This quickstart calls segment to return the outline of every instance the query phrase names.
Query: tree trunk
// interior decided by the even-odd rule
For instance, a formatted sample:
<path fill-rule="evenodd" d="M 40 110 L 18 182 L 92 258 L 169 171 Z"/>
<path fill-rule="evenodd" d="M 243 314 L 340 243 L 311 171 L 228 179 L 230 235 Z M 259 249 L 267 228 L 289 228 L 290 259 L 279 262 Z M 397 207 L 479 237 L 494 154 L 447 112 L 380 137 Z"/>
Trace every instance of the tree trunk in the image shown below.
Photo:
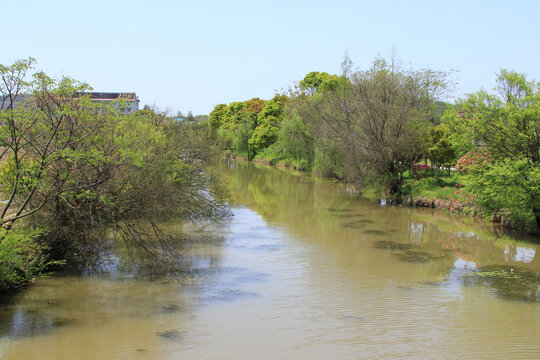
<path fill-rule="evenodd" d="M 535 217 L 536 223 L 538 228 L 540 229 L 540 208 L 533 208 L 533 213 Z"/>

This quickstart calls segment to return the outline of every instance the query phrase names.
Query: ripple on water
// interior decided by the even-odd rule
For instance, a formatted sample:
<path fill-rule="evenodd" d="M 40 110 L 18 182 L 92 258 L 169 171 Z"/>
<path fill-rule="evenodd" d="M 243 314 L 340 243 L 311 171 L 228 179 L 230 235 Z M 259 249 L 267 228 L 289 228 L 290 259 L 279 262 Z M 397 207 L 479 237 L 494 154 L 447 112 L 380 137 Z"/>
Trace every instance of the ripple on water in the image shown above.
<path fill-rule="evenodd" d="M 229 302 L 235 301 L 246 298 L 255 297 L 259 297 L 260 294 L 253 292 L 246 291 L 239 289 L 223 289 L 214 292 L 201 298 L 202 303 Z"/>
<path fill-rule="evenodd" d="M 285 245 L 280 243 L 281 244 L 263 244 L 255 247 L 254 250 L 265 251 L 277 251 L 282 249 L 286 246 Z"/>

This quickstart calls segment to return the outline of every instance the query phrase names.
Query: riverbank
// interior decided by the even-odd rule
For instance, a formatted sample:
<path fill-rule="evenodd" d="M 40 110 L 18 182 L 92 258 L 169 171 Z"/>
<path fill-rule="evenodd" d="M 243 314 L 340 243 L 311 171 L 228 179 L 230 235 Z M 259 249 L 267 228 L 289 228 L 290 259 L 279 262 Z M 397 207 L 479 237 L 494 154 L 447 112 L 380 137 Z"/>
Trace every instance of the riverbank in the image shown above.
<path fill-rule="evenodd" d="M 540 310 L 537 292 L 540 271 L 539 244 L 529 237 L 496 233 L 474 220 L 468 221 L 441 211 L 384 206 L 344 191 L 346 185 L 285 169 L 238 162 L 227 164 L 224 160 L 221 174 L 228 185 L 227 199 L 234 215 L 230 220 L 212 222 L 191 228 L 198 240 L 189 242 L 181 254 L 178 270 L 147 276 L 145 272 L 127 272 L 124 266 L 107 266 L 102 272 L 46 278 L 0 307 L 0 359 L 81 359 L 98 358 L 103 360 L 177 357 L 192 359 L 216 358 L 255 359 L 298 358 L 302 359 L 355 358 L 360 354 L 368 358 L 384 357 L 525 359 L 538 358 L 540 347 L 537 339 Z"/>
<path fill-rule="evenodd" d="M 463 175 L 454 172 L 449 176 L 440 178 L 438 186 L 434 177 L 413 178 L 407 173 L 405 173 L 404 198 L 400 206 L 431 208 L 457 215 L 467 217 L 467 216 L 485 220 L 487 222 L 498 225 L 509 230 L 533 230 L 522 225 L 518 225 L 507 216 L 499 214 L 489 214 L 480 207 L 474 204 L 474 195 L 468 192 Z M 246 156 L 230 154 L 226 154 L 229 158 L 244 162 L 250 162 L 258 165 L 276 167 L 289 169 L 294 171 L 307 172 L 312 172 L 305 169 L 291 161 L 280 161 L 276 162 L 267 158 L 259 157 L 249 160 Z M 374 201 L 387 197 L 381 189 L 368 188 L 357 191 L 363 196 Z"/>
<path fill-rule="evenodd" d="M 253 159 L 249 160 L 247 155 L 241 155 L 227 152 L 223 155 L 227 158 L 244 162 L 249 162 L 260 165 L 269 166 L 274 166 L 280 168 L 285 168 L 290 169 L 295 171 L 308 172 L 312 171 L 304 164 L 299 163 L 293 160 L 282 160 L 276 161 L 275 159 L 261 156 L 259 155 L 255 156 Z"/>

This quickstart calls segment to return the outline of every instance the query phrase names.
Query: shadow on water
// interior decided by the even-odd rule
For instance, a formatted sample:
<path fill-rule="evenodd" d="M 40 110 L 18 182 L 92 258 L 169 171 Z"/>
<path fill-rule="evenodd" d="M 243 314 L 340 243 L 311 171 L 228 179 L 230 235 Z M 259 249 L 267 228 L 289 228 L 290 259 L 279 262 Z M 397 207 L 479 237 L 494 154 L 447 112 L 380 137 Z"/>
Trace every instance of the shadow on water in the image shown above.
<path fill-rule="evenodd" d="M 351 209 L 335 208 L 329 208 L 324 210 L 333 213 L 351 213 L 352 211 Z"/>
<path fill-rule="evenodd" d="M 431 262 L 431 261 L 444 259 L 444 254 L 439 255 L 428 252 L 416 250 L 408 250 L 401 253 L 397 253 L 393 254 L 402 262 L 415 263 L 422 263 Z"/>
<path fill-rule="evenodd" d="M 381 236 L 386 236 L 396 231 L 392 230 L 383 230 L 371 229 L 367 229 L 362 231 L 367 234 Z"/>
<path fill-rule="evenodd" d="M 169 341 L 182 341 L 185 335 L 185 331 L 180 331 L 176 330 L 172 329 L 174 330 L 168 330 L 160 332 L 156 332 L 156 336 L 160 337 L 162 339 Z"/>
<path fill-rule="evenodd" d="M 415 244 L 403 243 L 387 240 L 383 240 L 379 241 L 374 241 L 372 245 L 374 248 L 379 249 L 392 250 L 397 251 L 393 254 L 402 262 L 415 263 L 424 263 L 445 258 L 446 254 L 443 253 L 439 254 L 433 254 L 435 253 L 420 250 L 420 246 Z"/>
<path fill-rule="evenodd" d="M 346 228 L 357 229 L 363 229 L 367 226 L 366 225 L 372 224 L 375 222 L 374 221 L 367 219 L 363 219 L 361 220 L 357 220 L 345 223 L 342 224 L 342 226 Z"/>
<path fill-rule="evenodd" d="M 540 302 L 540 273 L 519 267 L 507 265 L 489 265 L 478 268 L 477 271 L 471 273 L 463 278 L 464 285 L 477 285 L 486 286 L 492 289 L 496 295 L 504 299 L 511 300 L 529 302 Z"/>
<path fill-rule="evenodd" d="M 418 248 L 418 245 L 411 244 L 405 243 L 401 243 L 393 241 L 387 240 L 380 240 L 382 241 L 377 241 L 373 242 L 373 247 L 379 249 L 400 250 L 409 250 L 414 248 Z"/>

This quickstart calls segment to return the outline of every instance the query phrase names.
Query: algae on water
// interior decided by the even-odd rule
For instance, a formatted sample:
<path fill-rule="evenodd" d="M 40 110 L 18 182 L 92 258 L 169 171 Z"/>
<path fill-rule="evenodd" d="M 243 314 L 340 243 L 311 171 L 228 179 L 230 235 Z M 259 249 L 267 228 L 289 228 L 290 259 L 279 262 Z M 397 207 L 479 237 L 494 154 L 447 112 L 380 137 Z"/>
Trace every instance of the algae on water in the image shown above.
<path fill-rule="evenodd" d="M 466 284 L 488 286 L 494 289 L 495 293 L 499 296 L 505 299 L 530 302 L 538 302 L 540 299 L 540 273 L 522 268 L 509 265 L 489 265 L 478 268 L 478 270 L 470 274 L 464 279 Z"/>

